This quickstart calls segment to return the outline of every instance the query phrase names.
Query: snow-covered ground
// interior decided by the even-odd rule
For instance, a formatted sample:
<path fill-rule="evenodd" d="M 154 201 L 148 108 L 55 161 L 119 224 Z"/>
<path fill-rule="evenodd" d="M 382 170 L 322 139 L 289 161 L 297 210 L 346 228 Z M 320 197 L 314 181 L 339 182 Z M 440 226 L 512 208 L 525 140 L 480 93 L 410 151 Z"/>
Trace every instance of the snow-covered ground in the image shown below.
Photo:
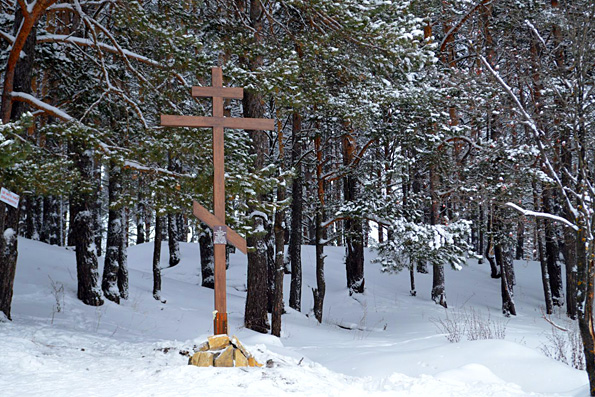
<path fill-rule="evenodd" d="M 539 267 L 536 263 L 516 262 L 517 280 L 515 294 L 518 316 L 505 320 L 500 314 L 500 281 L 489 278 L 489 266 L 472 262 L 460 272 L 446 270 L 446 284 L 449 309 L 445 310 L 430 300 L 431 274 L 416 274 L 418 297 L 409 296 L 409 273 L 393 275 L 381 273 L 377 265 L 368 263 L 374 254 L 366 252 L 366 293 L 352 298 L 347 294 L 342 247 L 327 247 L 326 272 L 327 290 L 324 308 L 324 323 L 319 325 L 310 313 L 313 300 L 311 290 L 314 285 L 314 247 L 303 247 L 304 279 L 302 314 L 287 308 L 281 339 L 252 332 L 242 327 L 246 277 L 246 257 L 239 253 L 232 256 L 228 276 L 228 302 L 230 333 L 236 335 L 258 360 L 269 365 L 262 368 L 200 368 L 187 365 L 188 358 L 180 353 L 202 343 L 212 332 L 213 291 L 200 287 L 198 245 L 181 243 L 182 261 L 177 267 L 162 270 L 164 304 L 152 299 L 151 259 L 153 243 L 129 248 L 130 298 L 119 305 L 108 302 L 97 308 L 86 306 L 76 299 L 76 269 L 73 251 L 21 239 L 12 310 L 13 323 L 0 323 L 0 396 L 285 396 L 515 396 L 538 395 L 588 396 L 586 374 L 545 356 L 541 347 L 551 345 L 552 326 L 543 319 Z M 468 341 L 464 335 L 459 343 L 450 343 L 436 324 L 461 318 L 464 314 L 489 319 L 494 330 L 505 330 L 505 339 Z M 565 326 L 564 314 L 557 314 L 551 318 Z M 288 275 L 284 289 L 289 290 Z M 162 256 L 167 258 L 165 245 Z"/>

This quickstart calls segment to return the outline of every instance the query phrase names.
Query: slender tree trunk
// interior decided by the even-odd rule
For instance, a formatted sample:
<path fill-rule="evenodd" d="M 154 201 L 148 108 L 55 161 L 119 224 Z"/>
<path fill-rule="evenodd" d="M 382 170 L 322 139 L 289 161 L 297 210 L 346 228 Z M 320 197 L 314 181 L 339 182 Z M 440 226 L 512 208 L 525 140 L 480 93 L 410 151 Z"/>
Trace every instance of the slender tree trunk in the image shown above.
<path fill-rule="evenodd" d="M 96 190 L 95 201 L 92 209 L 93 213 L 95 235 L 94 236 L 94 241 L 96 249 L 96 253 L 98 257 L 102 255 L 103 231 L 104 231 L 103 224 L 103 188 L 101 166 L 97 165 L 94 170 L 94 179 L 96 182 Z"/>
<path fill-rule="evenodd" d="M 161 254 L 161 248 L 162 240 L 160 230 L 162 227 L 161 223 L 163 218 L 156 214 L 155 221 L 155 235 L 154 244 L 152 265 L 153 273 L 153 295 L 154 299 L 162 301 L 161 292 L 161 268 L 160 264 Z"/>
<path fill-rule="evenodd" d="M 412 296 L 416 296 L 417 294 L 415 284 L 415 267 L 413 263 L 410 263 L 409 265 L 410 281 L 410 295 Z"/>
<path fill-rule="evenodd" d="M 518 260 L 522 260 L 524 256 L 524 224 L 521 220 L 517 224 L 517 233 L 515 259 Z"/>
<path fill-rule="evenodd" d="M 446 308 L 447 308 L 447 304 L 445 290 L 445 276 L 444 265 L 441 263 L 433 263 L 433 279 L 431 297 L 434 302 Z M 438 224 L 439 199 L 437 194 L 438 182 L 438 174 L 432 165 L 430 171 L 430 186 L 431 200 L 432 198 L 430 221 L 432 225 Z"/>
<path fill-rule="evenodd" d="M 291 281 L 290 286 L 289 307 L 301 312 L 302 278 L 301 247 L 302 243 L 302 223 L 303 201 L 303 181 L 301 160 L 302 152 L 301 134 L 302 124 L 302 117 L 297 113 L 293 113 L 292 128 L 292 163 L 294 166 L 295 173 L 292 184 L 291 223 L 291 231 L 289 243 L 289 254 L 291 266 Z"/>
<path fill-rule="evenodd" d="M 275 244 L 274 224 L 269 221 L 265 222 L 267 233 L 265 238 L 267 250 L 267 312 L 272 313 L 274 304 L 275 290 L 276 257 L 275 253 L 275 249 L 276 243 Z"/>
<path fill-rule="evenodd" d="M 491 271 L 491 278 L 496 279 L 501 278 L 501 273 L 496 263 L 494 249 L 493 236 L 492 236 L 494 232 L 492 222 L 493 224 L 493 217 L 491 213 L 488 216 L 488 233 L 489 237 L 487 246 L 486 247 L 485 256 L 488 261 L 490 265 Z"/>
<path fill-rule="evenodd" d="M 146 239 L 145 222 L 147 215 L 146 216 L 147 209 L 145 199 L 144 188 L 143 186 L 142 177 L 139 177 L 138 182 L 138 200 L 135 219 L 136 223 L 136 245 L 141 244 L 148 240 Z"/>
<path fill-rule="evenodd" d="M 281 319 L 283 312 L 283 288 L 284 266 L 284 242 L 285 229 L 284 231 L 285 217 L 284 210 L 280 210 L 278 209 L 275 215 L 274 233 L 275 235 L 275 274 L 274 283 L 275 281 L 274 295 L 272 311 L 272 326 L 271 333 L 276 336 L 281 337 Z M 277 202 L 284 202 L 286 193 L 282 184 L 280 184 L 277 193 Z"/>

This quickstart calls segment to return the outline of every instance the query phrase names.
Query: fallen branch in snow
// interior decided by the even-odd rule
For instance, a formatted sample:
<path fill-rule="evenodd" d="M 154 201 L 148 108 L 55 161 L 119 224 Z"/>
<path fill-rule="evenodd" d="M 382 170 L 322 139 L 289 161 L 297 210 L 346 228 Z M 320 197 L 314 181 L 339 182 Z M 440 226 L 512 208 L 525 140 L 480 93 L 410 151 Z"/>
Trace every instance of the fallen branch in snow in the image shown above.
<path fill-rule="evenodd" d="M 569 330 L 556 324 L 548 317 L 546 315 L 543 310 L 543 308 L 541 308 L 542 318 L 547 322 L 557 329 L 562 330 L 560 331 L 568 332 Z"/>
<path fill-rule="evenodd" d="M 508 201 L 505 205 L 514 209 L 520 212 L 526 216 L 531 216 L 551 219 L 562 223 L 576 231 L 578 231 L 578 227 L 574 224 L 563 218 L 552 214 L 540 212 L 533 211 L 524 209 Z"/>

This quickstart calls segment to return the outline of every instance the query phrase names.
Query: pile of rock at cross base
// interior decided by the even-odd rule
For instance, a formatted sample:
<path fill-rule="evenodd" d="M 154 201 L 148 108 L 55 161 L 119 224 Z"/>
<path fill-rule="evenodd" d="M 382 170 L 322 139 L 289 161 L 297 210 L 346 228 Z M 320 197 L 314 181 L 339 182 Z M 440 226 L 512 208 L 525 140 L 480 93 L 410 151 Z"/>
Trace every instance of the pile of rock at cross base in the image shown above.
<path fill-rule="evenodd" d="M 201 367 L 262 367 L 238 340 L 235 336 L 231 337 L 225 334 L 209 336 L 208 341 L 201 345 L 198 351 L 193 354 L 189 360 L 189 365 L 193 365 Z"/>

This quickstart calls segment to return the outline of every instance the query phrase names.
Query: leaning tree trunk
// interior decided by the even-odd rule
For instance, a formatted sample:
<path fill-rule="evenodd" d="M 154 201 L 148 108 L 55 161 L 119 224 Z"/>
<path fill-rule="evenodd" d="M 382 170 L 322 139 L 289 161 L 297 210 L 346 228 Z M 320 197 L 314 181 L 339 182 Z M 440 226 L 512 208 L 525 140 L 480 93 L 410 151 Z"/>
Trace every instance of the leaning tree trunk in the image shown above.
<path fill-rule="evenodd" d="M 513 280 L 514 276 L 513 271 L 512 262 L 505 253 L 501 244 L 496 244 L 494 248 L 496 261 L 499 264 L 501 273 L 501 284 L 502 306 L 502 311 L 505 316 L 516 315 L 516 310 L 513 295 Z"/>
<path fill-rule="evenodd" d="M 119 166 L 110 161 L 108 193 L 109 197 L 108 203 L 109 207 L 108 216 L 108 221 L 107 240 L 102 282 L 102 290 L 106 298 L 116 303 L 120 303 L 120 291 L 118 287 L 119 281 L 120 267 L 124 265 L 120 263 L 123 240 L 123 217 L 122 208 L 117 208 L 117 202 L 120 197 L 122 191 L 121 184 L 121 170 Z"/>
<path fill-rule="evenodd" d="M 200 254 L 202 286 L 207 288 L 214 289 L 214 252 L 213 237 L 211 229 L 201 224 L 202 230 L 199 236 L 199 246 Z"/>
<path fill-rule="evenodd" d="M 291 281 L 290 286 L 289 307 L 301 312 L 302 276 L 301 249 L 302 241 L 302 223 L 303 201 L 303 180 L 301 160 L 302 152 L 301 134 L 302 118 L 298 113 L 293 113 L 292 138 L 292 163 L 294 167 L 295 174 L 292 183 L 291 222 L 291 229 L 289 243 L 289 253 L 291 268 Z"/>

